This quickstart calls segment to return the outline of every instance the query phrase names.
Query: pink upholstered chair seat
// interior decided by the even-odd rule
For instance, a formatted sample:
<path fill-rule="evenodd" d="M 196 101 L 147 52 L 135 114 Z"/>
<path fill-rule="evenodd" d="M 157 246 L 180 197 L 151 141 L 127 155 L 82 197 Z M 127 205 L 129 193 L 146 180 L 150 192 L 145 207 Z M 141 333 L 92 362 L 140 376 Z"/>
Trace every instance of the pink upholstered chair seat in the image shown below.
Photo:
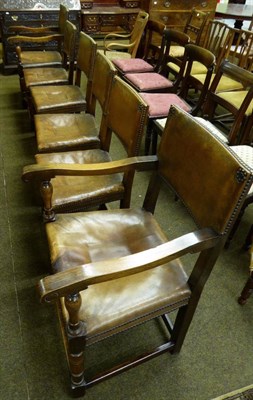
<path fill-rule="evenodd" d="M 171 105 L 176 105 L 187 112 L 191 112 L 191 108 L 185 101 L 175 94 L 171 93 L 141 93 L 140 95 L 148 105 L 149 107 L 149 117 L 152 118 L 159 118 L 166 117 L 168 114 Z"/>
<path fill-rule="evenodd" d="M 124 74 L 131 73 L 139 73 L 144 72 L 142 73 L 150 72 L 154 71 L 154 67 L 150 64 L 142 59 L 138 58 L 132 58 L 128 59 L 118 59 L 112 60 L 113 63 L 120 73 Z"/>
<path fill-rule="evenodd" d="M 166 91 L 172 88 L 173 88 L 173 83 L 169 80 L 158 73 L 152 72 L 148 73 L 144 73 L 126 74 L 125 77 L 126 81 L 130 84 L 137 90 L 141 92 L 163 91 Z"/>

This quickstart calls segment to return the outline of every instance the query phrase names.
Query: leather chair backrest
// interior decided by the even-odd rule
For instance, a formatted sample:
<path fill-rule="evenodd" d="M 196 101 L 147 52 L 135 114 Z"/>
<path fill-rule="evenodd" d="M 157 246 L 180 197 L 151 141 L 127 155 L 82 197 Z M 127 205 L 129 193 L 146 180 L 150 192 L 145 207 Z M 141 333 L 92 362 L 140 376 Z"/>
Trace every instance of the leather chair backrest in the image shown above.
<path fill-rule="evenodd" d="M 252 172 L 235 154 L 228 146 L 210 133 L 191 116 L 175 106 L 172 105 L 161 140 L 161 145 L 158 151 L 159 165 L 159 175 L 171 186 L 188 209 L 199 227 L 210 227 L 220 234 L 227 233 L 236 216 L 237 208 L 243 201 L 252 183 Z"/>

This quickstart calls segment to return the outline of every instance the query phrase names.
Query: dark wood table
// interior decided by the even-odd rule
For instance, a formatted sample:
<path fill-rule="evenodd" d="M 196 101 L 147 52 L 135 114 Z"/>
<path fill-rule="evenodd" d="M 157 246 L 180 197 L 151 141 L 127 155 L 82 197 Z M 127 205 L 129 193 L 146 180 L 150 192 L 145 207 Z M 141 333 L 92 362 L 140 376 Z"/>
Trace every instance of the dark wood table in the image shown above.
<path fill-rule="evenodd" d="M 240 4 L 227 4 L 219 3 L 216 8 L 215 15 L 215 17 L 217 17 L 225 19 L 229 19 L 242 20 L 240 21 L 246 20 L 250 20 L 252 19 L 253 11 L 253 5 L 247 4 L 248 5 Z"/>

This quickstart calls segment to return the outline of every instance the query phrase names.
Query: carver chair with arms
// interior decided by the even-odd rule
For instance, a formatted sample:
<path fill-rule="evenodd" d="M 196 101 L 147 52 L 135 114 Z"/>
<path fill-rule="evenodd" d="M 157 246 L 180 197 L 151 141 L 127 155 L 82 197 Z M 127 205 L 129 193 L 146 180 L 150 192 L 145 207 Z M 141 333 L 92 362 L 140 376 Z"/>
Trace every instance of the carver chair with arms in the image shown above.
<path fill-rule="evenodd" d="M 67 114 L 35 114 L 34 121 L 38 152 L 43 153 L 76 150 L 84 150 L 100 147 L 99 130 L 99 125 L 97 120 L 97 106 L 99 105 L 103 117 L 107 114 L 108 104 L 113 78 L 118 72 L 111 62 L 103 53 L 98 51 L 96 56 L 91 88 L 91 99 L 87 107 L 86 112 Z"/>
<path fill-rule="evenodd" d="M 64 32 L 64 37 L 62 53 L 63 59 L 64 60 L 63 67 L 48 67 L 26 68 L 23 70 L 22 89 L 23 95 L 29 102 L 30 87 L 34 86 L 51 85 L 56 85 L 73 84 L 74 74 L 75 53 L 75 49 L 77 34 L 77 30 L 76 26 L 69 21 L 66 21 Z"/>
<path fill-rule="evenodd" d="M 148 108 L 146 104 L 133 88 L 116 75 L 113 80 L 106 113 L 102 118 L 100 129 L 100 148 L 88 150 L 70 151 L 55 153 L 50 153 L 38 154 L 35 156 L 37 164 L 43 169 L 44 165 L 51 164 L 60 166 L 65 163 L 72 164 L 76 170 L 76 176 L 62 175 L 55 177 L 53 184 L 53 192 L 51 192 L 52 186 L 43 182 L 40 190 L 43 197 L 54 211 L 59 212 L 70 212 L 84 210 L 96 207 L 105 207 L 107 203 L 119 201 L 121 207 L 129 207 L 133 178 L 134 178 L 133 171 L 126 172 L 125 175 L 117 174 L 93 177 L 81 176 L 80 172 L 85 164 L 92 164 L 110 162 L 112 159 L 110 152 L 111 137 L 112 132 L 122 146 L 122 151 L 128 157 L 132 157 L 138 155 L 147 121 Z M 47 217 L 47 209 L 44 208 L 44 216 Z"/>
<path fill-rule="evenodd" d="M 64 31 L 69 11 L 66 6 L 60 3 L 59 18 L 59 24 L 57 27 L 51 26 L 39 27 L 17 26 L 14 25 L 9 27 L 9 31 L 15 33 L 15 35 L 8 37 L 8 43 L 17 45 L 16 51 L 18 59 L 18 71 L 21 79 L 23 77 L 23 68 L 54 66 L 62 66 L 62 58 L 61 47 L 64 36 Z M 43 47 L 46 43 L 55 42 L 55 40 L 58 44 L 59 50 L 48 50 L 44 51 Z M 26 44 L 29 43 L 41 43 L 41 50 L 26 50 Z M 21 46 L 23 42 L 24 46 L 24 50 Z"/>
<path fill-rule="evenodd" d="M 94 69 L 94 65 L 97 46 L 96 42 L 88 35 L 83 32 L 80 32 L 79 37 L 79 42 L 76 66 L 75 79 L 75 85 L 55 85 L 35 86 L 30 88 L 31 105 L 30 110 L 31 118 L 34 114 L 57 113 L 68 113 L 81 112 L 86 110 L 87 103 L 90 101 L 92 76 Z M 80 88 L 82 73 L 87 77 L 86 93 Z"/>
<path fill-rule="evenodd" d="M 110 33 L 105 36 L 104 41 L 104 51 L 107 56 L 111 59 L 116 58 L 135 58 L 137 53 L 138 48 L 145 28 L 149 18 L 149 14 L 144 11 L 139 11 L 135 21 L 134 26 L 131 33 L 126 34 L 122 34 L 115 32 Z M 128 43 L 120 43 L 120 40 L 128 41 Z M 118 41 L 111 41 L 116 39 Z"/>
<path fill-rule="evenodd" d="M 189 115 L 180 109 L 172 107 L 157 156 L 137 157 L 103 165 L 84 168 L 82 173 L 104 173 L 122 172 L 130 168 L 145 169 L 152 165 L 154 169 L 142 208 L 116 209 L 80 213 L 56 215 L 56 220 L 46 224 L 46 228 L 53 273 L 40 281 L 37 287 L 42 303 L 57 303 L 71 378 L 71 388 L 76 395 L 81 395 L 91 386 L 165 352 L 178 353 L 182 346 L 204 286 L 223 247 L 225 240 L 253 178 L 247 167 L 236 158 L 229 148 L 214 137 Z M 131 358 L 111 368 L 114 353 L 121 355 L 119 348 L 108 347 L 107 370 L 90 377 L 89 362 L 85 348 L 92 345 L 94 354 L 96 350 L 95 343 L 145 323 L 147 331 L 144 338 L 148 338 L 151 321 L 157 318 L 163 329 L 163 343 L 157 347 L 146 345 L 144 355 L 135 349 Z M 182 235 L 169 240 L 153 214 L 161 186 L 168 185 L 168 212 L 166 222 L 171 229 L 178 221 L 169 210 L 171 188 L 183 202 L 193 218 L 192 226 L 184 215 L 182 222 Z M 31 166 L 24 169 L 23 180 L 30 180 L 37 171 Z M 59 171 L 57 167 L 46 165 L 47 179 L 53 178 Z M 168 315 L 172 311 L 176 317 L 173 323 Z M 99 360 L 96 364 L 96 370 L 103 369 Z M 70 165 L 65 165 L 66 172 L 72 173 Z M 191 253 L 189 262 L 182 257 Z M 159 330 L 156 340 L 161 339 Z"/>

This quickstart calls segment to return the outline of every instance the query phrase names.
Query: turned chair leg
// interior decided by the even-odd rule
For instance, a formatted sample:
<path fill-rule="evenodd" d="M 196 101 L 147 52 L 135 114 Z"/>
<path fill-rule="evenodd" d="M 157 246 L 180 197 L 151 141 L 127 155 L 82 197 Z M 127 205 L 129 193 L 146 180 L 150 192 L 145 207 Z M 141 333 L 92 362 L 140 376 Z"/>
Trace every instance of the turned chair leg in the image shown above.
<path fill-rule="evenodd" d="M 79 292 L 75 294 L 66 296 L 65 299 L 65 305 L 67 310 L 69 314 L 69 321 L 67 327 L 68 349 L 68 354 L 69 368 L 71 376 L 71 388 L 74 395 L 77 396 L 83 395 L 85 393 L 85 389 L 86 383 L 84 377 L 84 358 L 85 336 L 86 332 L 85 325 L 82 321 L 79 320 L 79 312 L 81 305 L 81 297 Z"/>

